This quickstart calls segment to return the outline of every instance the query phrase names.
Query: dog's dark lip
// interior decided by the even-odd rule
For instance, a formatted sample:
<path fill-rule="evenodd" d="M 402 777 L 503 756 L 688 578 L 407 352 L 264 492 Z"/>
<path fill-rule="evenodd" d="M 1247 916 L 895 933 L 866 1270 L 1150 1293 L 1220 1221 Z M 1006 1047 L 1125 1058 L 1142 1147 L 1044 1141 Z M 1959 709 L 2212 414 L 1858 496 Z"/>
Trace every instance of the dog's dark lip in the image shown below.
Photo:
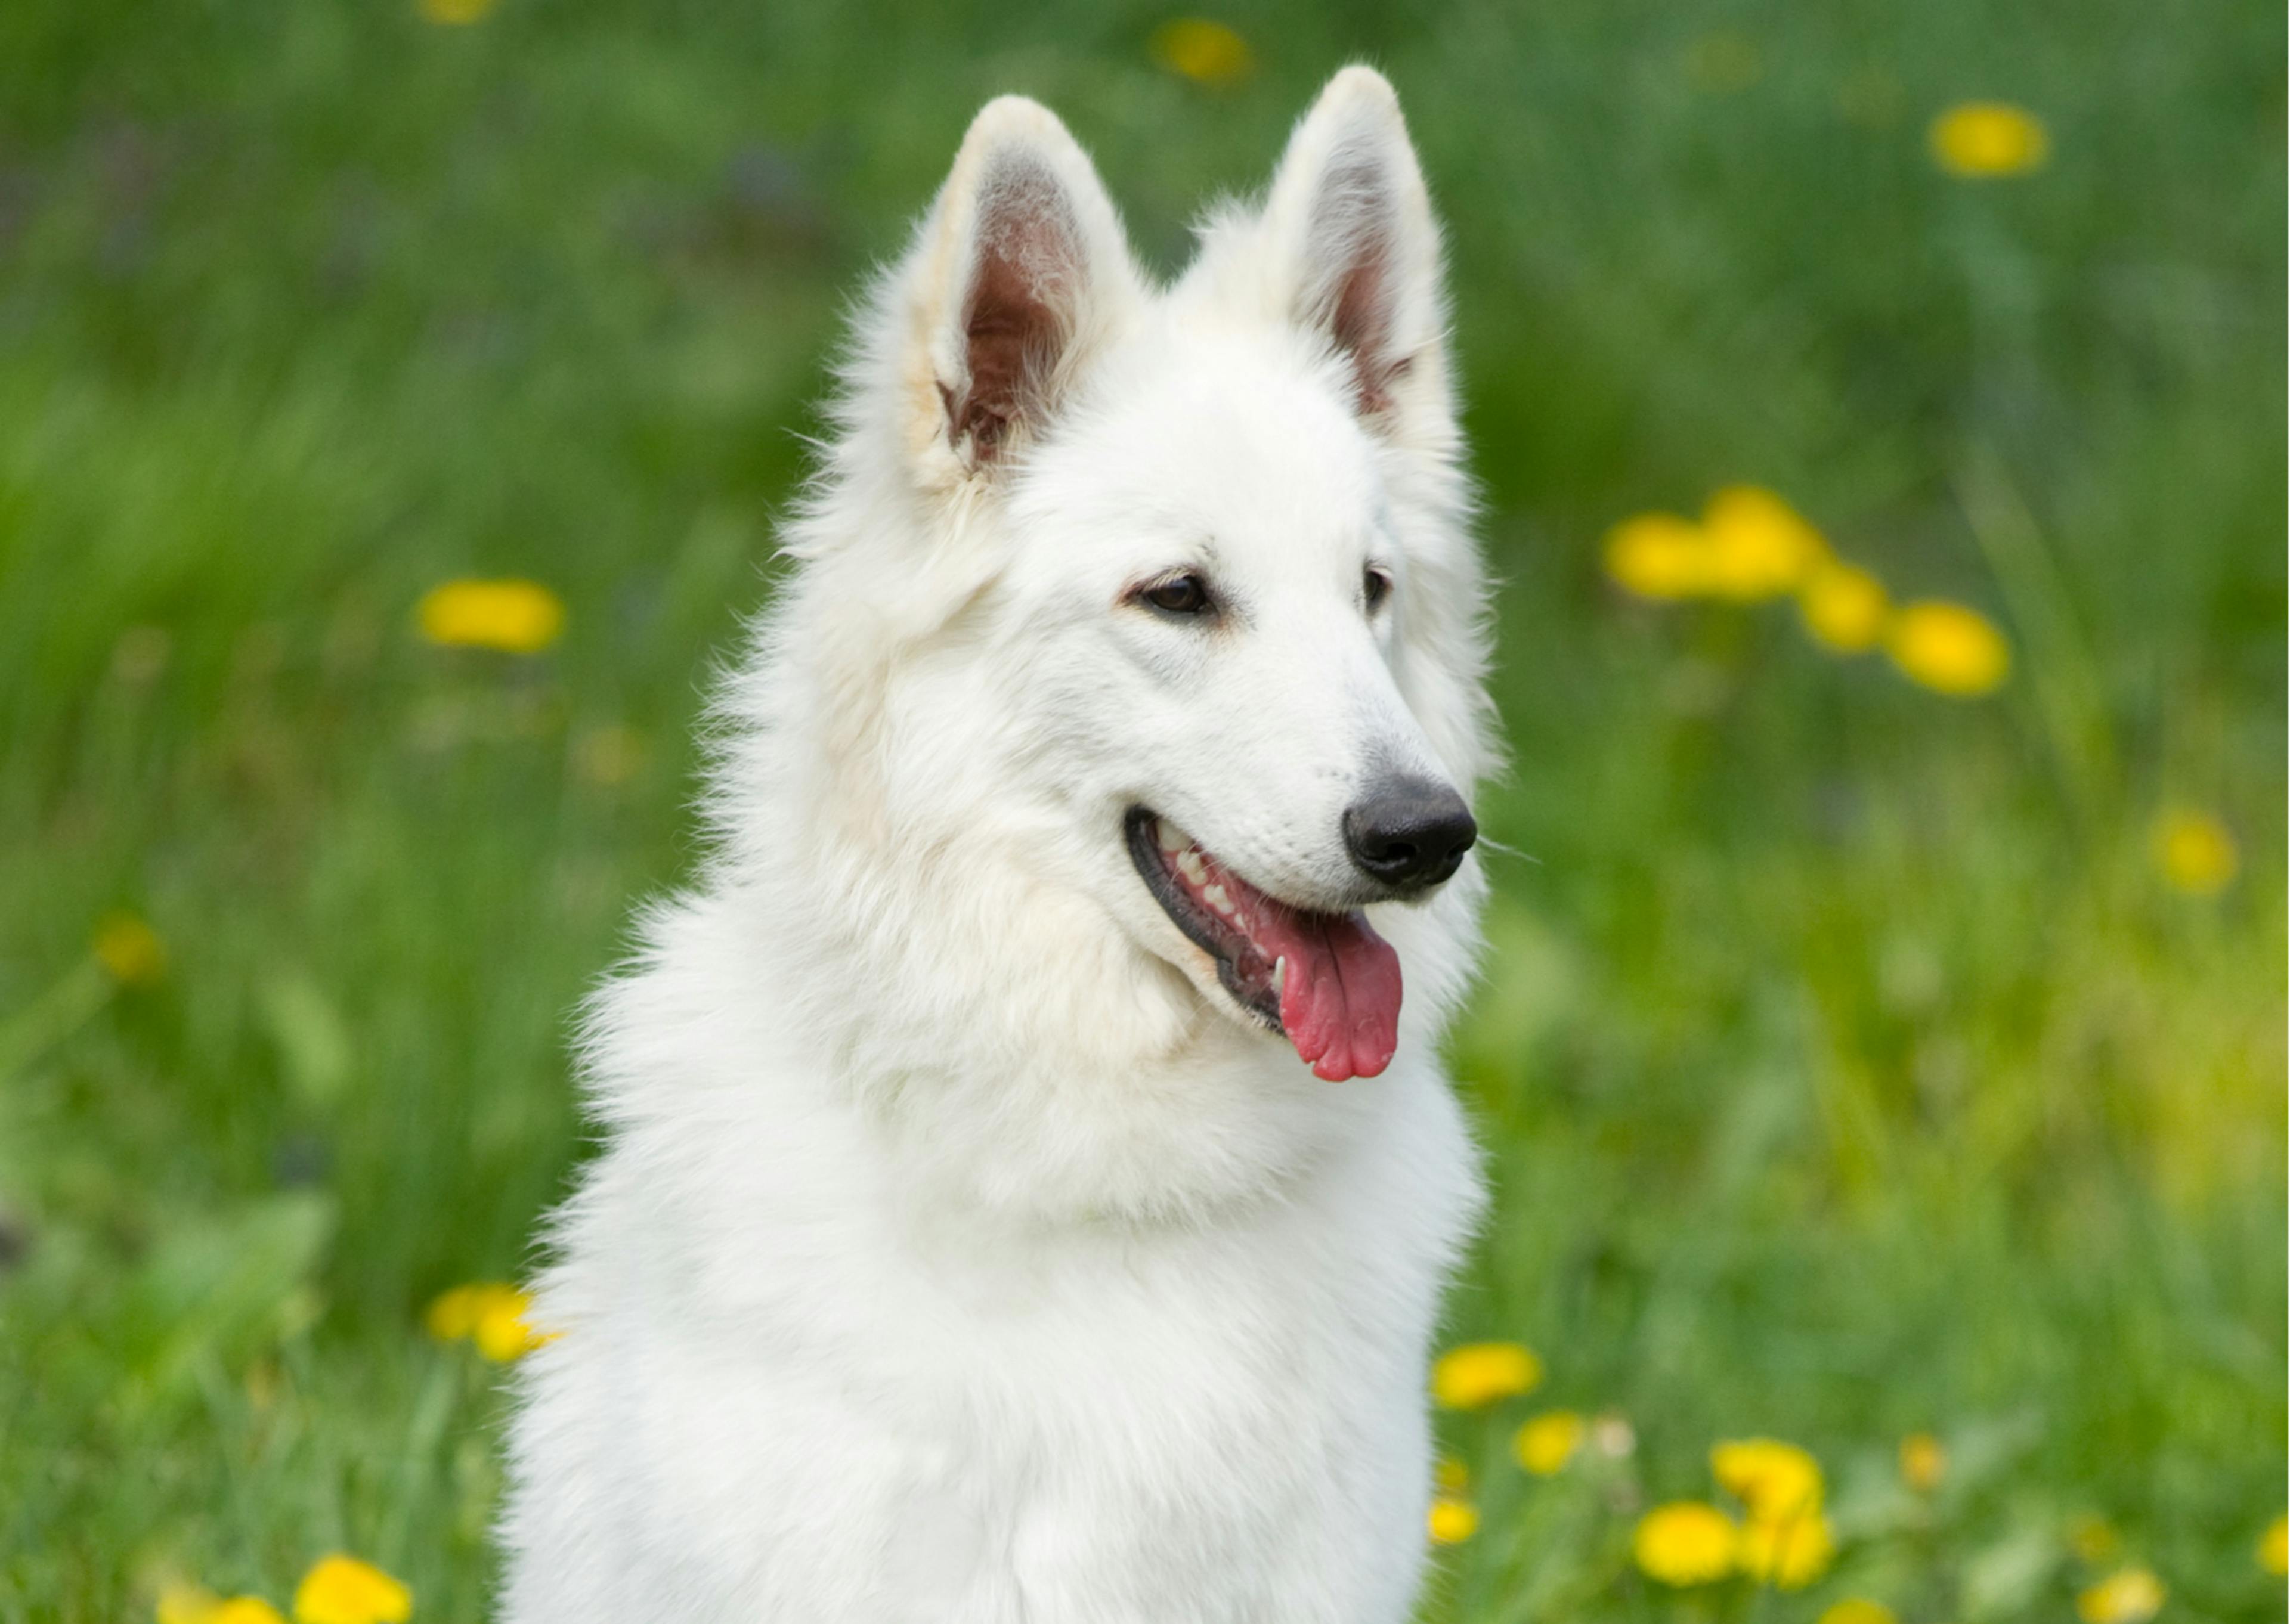
<path fill-rule="evenodd" d="M 1252 993 L 1242 985 L 1236 953 L 1237 946 L 1227 928 L 1198 907 L 1172 876 L 1161 858 L 1154 832 L 1159 815 L 1145 806 L 1131 806 L 1123 821 L 1126 844 L 1134 866 L 1150 894 L 1187 939 L 1209 955 L 1217 966 L 1219 981 L 1237 1006 L 1276 1034 L 1283 1033 L 1277 995 L 1267 985 Z"/>

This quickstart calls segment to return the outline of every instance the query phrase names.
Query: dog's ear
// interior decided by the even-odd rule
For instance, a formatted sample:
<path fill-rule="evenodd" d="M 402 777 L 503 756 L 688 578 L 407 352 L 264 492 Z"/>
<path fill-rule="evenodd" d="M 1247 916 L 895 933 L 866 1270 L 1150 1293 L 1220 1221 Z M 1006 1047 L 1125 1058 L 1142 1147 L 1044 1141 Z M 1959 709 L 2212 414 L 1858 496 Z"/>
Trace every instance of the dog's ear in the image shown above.
<path fill-rule="evenodd" d="M 1254 252 L 1263 261 L 1255 286 L 1269 289 L 1280 316 L 1323 336 L 1352 368 L 1357 410 L 1370 424 L 1389 428 L 1418 406 L 1446 411 L 1445 350 L 1445 314 L 1439 235 L 1419 164 L 1392 86 L 1373 69 L 1357 65 L 1339 71 L 1298 124 L 1281 161 L 1257 228 Z"/>
<path fill-rule="evenodd" d="M 917 452 L 928 463 L 952 460 L 963 476 L 995 465 L 1044 424 L 1087 360 L 1138 301 L 1141 284 L 1120 223 L 1091 162 L 1053 113 L 1029 99 L 1008 95 L 989 103 L 973 120 L 922 234 L 912 267 L 908 379 Z"/>

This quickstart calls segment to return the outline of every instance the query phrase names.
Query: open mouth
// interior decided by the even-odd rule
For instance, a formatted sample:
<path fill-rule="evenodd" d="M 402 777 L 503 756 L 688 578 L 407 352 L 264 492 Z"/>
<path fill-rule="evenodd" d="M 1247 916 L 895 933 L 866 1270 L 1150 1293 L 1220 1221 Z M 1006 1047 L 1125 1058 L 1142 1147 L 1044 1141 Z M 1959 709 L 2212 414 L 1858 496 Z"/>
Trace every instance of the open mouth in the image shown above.
<path fill-rule="evenodd" d="M 1397 955 L 1357 909 L 1339 914 L 1303 909 L 1273 898 L 1237 876 L 1174 825 L 1141 806 L 1127 813 L 1124 828 L 1133 862 L 1152 894 L 1186 937 L 1213 957 L 1221 986 L 1241 1007 L 1287 1038 L 1317 1076 L 1332 1082 L 1381 1074 L 1396 1052 L 1402 985 Z"/>

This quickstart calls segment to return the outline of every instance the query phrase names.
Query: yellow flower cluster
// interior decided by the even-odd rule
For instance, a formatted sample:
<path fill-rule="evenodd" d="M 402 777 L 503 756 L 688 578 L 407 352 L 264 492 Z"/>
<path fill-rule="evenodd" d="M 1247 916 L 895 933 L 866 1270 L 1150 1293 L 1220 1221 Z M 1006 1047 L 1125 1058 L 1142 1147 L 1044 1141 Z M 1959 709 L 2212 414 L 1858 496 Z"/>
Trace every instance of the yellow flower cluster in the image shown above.
<path fill-rule="evenodd" d="M 1720 1440 L 1709 1452 L 1710 1476 L 1733 1508 L 1711 1500 L 1685 1500 L 1664 1502 L 1642 1514 L 1632 1531 L 1630 1556 L 1642 1572 L 1663 1585 L 1685 1590 L 1734 1578 L 1784 1591 L 1804 1590 L 1830 1571 L 1838 1555 L 1838 1535 L 1825 1509 L 1826 1479 L 1817 1459 L 1800 1445 L 1771 1437 Z M 2130 1564 L 2108 1572 L 2122 1543 L 2102 1517 L 2082 1517 L 2067 1530 L 2069 1545 L 2102 1579 L 2079 1594 L 2076 1606 L 2084 1624 L 2146 1624 L 2163 1606 L 2168 1589 L 2152 1570 Z M 1520 1344 L 1487 1341 L 1453 1348 L 1434 1365 L 1433 1394 L 1446 1408 L 1478 1410 L 1532 1389 L 1543 1377 L 1541 1361 Z M 1572 1410 L 1550 1409 L 1529 1416 L 1512 1435 L 1511 1453 L 1525 1472 L 1545 1477 L 1564 1470 L 1585 1449 L 1619 1460 L 1636 1446 L 1629 1422 L 1613 1412 L 1589 1420 Z M 1469 1497 L 1471 1473 L 1461 1460 L 1445 1455 L 1437 1460 L 1426 1533 L 1433 1545 L 1453 1545 L 1471 1539 L 1481 1526 L 1481 1513 Z M 1919 1494 L 1937 1490 L 1949 1474 L 1949 1452 L 1939 1436 L 1922 1431 L 1901 1438 L 1896 1457 L 1902 1483 Z M 1815 1624 L 1900 1624 L 1892 1608 L 1869 1596 L 1846 1596 L 1829 1603 Z M 2277 1576 L 2290 1572 L 2290 1516 L 2276 1516 L 2259 1536 L 2254 1554 L 2259 1565 Z"/>
<path fill-rule="evenodd" d="M 1776 494 L 1760 487 L 1743 485 L 1723 488 L 1709 498 L 1700 523 L 1668 513 L 1645 513 L 1623 521 L 1607 534 L 1605 556 L 1610 575 L 1627 589 L 1651 599 L 1680 599 L 1701 596 L 1750 602 L 1779 596 L 1798 588 L 1827 556 L 1827 546 L 1816 530 Z"/>
<path fill-rule="evenodd" d="M 1517 1342 L 1491 1341 L 1458 1346 L 1435 1362 L 1429 1386 L 1435 1401 L 1445 1409 L 1481 1412 L 1535 1389 L 1544 1379 L 1544 1363 L 1533 1350 Z M 1592 1418 L 1568 1408 L 1543 1410 L 1527 1416 L 1512 1434 L 1510 1452 L 1520 1468 L 1536 1476 L 1552 1476 L 1564 1470 L 1587 1448 L 1617 1460 L 1636 1449 L 1636 1434 L 1626 1419 L 1612 1412 Z M 1436 1494 L 1429 1511 L 1429 1536 L 1436 1544 L 1453 1544 L 1472 1537 L 1479 1524 L 1479 1513 L 1469 1498 L 1471 1475 L 1461 1460 L 1443 1456 L 1435 1466 Z"/>
<path fill-rule="evenodd" d="M 553 1339 L 535 1330 L 530 1323 L 531 1295 L 507 1283 L 480 1282 L 452 1287 L 437 1297 L 427 1310 L 426 1324 L 431 1335 L 444 1343 L 469 1339 L 485 1358 L 500 1364 L 511 1361 Z"/>
<path fill-rule="evenodd" d="M 2049 134 L 2041 121 L 2025 109 L 2011 103 L 1976 100 L 1950 107 L 1934 119 L 1927 134 L 1934 158 L 1944 171 L 1964 179 L 1982 180 L 2022 175 L 2042 166 L 2049 156 Z"/>
<path fill-rule="evenodd" d="M 1180 18 L 1167 22 L 1155 31 L 1149 44 L 1152 56 L 1162 67 L 1192 82 L 1213 88 L 1225 88 L 1250 77 L 1255 68 L 1253 53 L 1245 39 L 1229 25 L 1200 18 Z"/>
<path fill-rule="evenodd" d="M 1707 598 L 1746 604 L 1794 595 L 1806 632 L 1818 645 L 1838 655 L 1854 655 L 1882 646 L 1903 676 L 1932 691 L 1957 697 L 1975 697 L 2001 686 L 2011 667 L 2010 645 L 1992 622 L 1968 607 L 1938 600 L 1894 606 L 1882 583 L 1871 572 L 1837 558 L 1822 532 L 1775 492 L 1755 485 L 1726 487 L 1710 495 L 1699 522 L 1669 513 L 1642 513 L 1616 524 L 1605 538 L 1605 568 L 1617 584 L 1637 596 L 1661 601 Z"/>
<path fill-rule="evenodd" d="M 1721 1442 L 1711 1450 L 1712 1475 L 1747 1510 L 1737 1561 L 1744 1572 L 1759 1580 L 1786 1589 L 1800 1588 L 1824 1572 L 1835 1557 L 1835 1533 L 1822 1509 L 1824 1483 L 1819 1465 L 1809 1452 L 1796 1445 L 1767 1438 Z"/>
<path fill-rule="evenodd" d="M 1782 1589 L 1800 1589 L 1827 1571 L 1836 1554 L 1835 1532 L 1822 1508 L 1824 1481 L 1815 1459 L 1798 1446 L 1767 1438 L 1720 1442 L 1710 1452 L 1711 1473 L 1721 1487 L 1741 1503 L 1745 1516 L 1738 1522 L 1718 1506 L 1696 1501 L 1674 1502 L 1656 1508 L 1641 1519 L 1633 1540 L 1633 1554 L 1642 1571 L 1661 1582 L 1681 1588 L 1711 1582 L 1735 1572 Z"/>
<path fill-rule="evenodd" d="M 426 20 L 443 26 L 466 26 L 480 21 L 493 9 L 494 0 L 419 0 L 420 11 Z"/>
<path fill-rule="evenodd" d="M 1434 1400 L 1444 1408 L 1478 1411 L 1533 1390 L 1544 1379 L 1543 1363 L 1533 1350 L 1517 1342 L 1494 1341 L 1463 1345 L 1449 1350 L 1434 1364 L 1430 1385 Z M 1546 1476 L 1561 1469 L 1580 1443 L 1585 1427 L 1580 1417 L 1570 1412 L 1554 1410 L 1529 1419 L 1514 1439 L 1514 1452 L 1526 1469 Z M 1429 1533 L 1434 1544 L 1454 1544 L 1472 1537 L 1479 1524 L 1478 1510 L 1466 1497 L 1469 1474 L 1460 1461 L 1445 1458 L 1437 1464 L 1437 1493 L 1429 1509 Z"/>
<path fill-rule="evenodd" d="M 422 596 L 415 612 L 421 636 L 439 645 L 486 648 L 516 654 L 535 653 L 556 641 L 564 628 L 565 615 L 563 601 L 548 588 L 528 580 L 457 580 L 438 585 Z"/>
<path fill-rule="evenodd" d="M 1482 1411 L 1539 1388 L 1545 1375 L 1542 1360 L 1531 1349 L 1517 1342 L 1492 1341 L 1462 1345 L 1449 1350 L 1434 1364 L 1430 1386 L 1436 1403 L 1450 1410 Z M 1629 1455 L 1636 1446 L 1636 1435 L 1625 1418 L 1611 1412 L 1589 1419 L 1571 1409 L 1549 1409 L 1529 1415 L 1513 1432 L 1510 1453 L 1523 1469 L 1539 1477 L 1559 1474 L 1588 1447 L 1613 1460 Z M 1471 1538 L 1479 1526 L 1479 1511 L 1469 1498 L 1470 1474 L 1461 1461 L 1445 1456 L 1435 1464 L 1436 1493 L 1429 1510 L 1428 1535 L 1435 1544 L 1454 1544 Z"/>
<path fill-rule="evenodd" d="M 402 1624 L 412 1615 L 412 1596 L 404 1583 L 372 1564 L 338 1552 L 323 1557 L 306 1572 L 292 1598 L 293 1624 Z M 285 1617 L 271 1602 L 252 1594 L 223 1598 L 196 1584 L 180 1583 L 165 1586 L 157 1600 L 156 1624 L 285 1624 Z"/>
<path fill-rule="evenodd" d="M 2259 1564 L 2266 1571 L 2277 1576 L 2290 1575 L 2290 1515 L 2277 1515 L 2268 1525 L 2260 1538 L 2255 1554 Z"/>

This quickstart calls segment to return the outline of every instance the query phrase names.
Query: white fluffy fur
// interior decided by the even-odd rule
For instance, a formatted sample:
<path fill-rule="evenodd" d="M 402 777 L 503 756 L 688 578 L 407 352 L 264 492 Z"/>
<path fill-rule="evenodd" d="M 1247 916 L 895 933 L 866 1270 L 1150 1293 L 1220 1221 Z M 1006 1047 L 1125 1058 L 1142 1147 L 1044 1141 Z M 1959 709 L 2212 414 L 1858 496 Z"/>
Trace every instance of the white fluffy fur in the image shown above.
<path fill-rule="evenodd" d="M 1140 882 L 1120 837 L 1125 807 L 1151 804 L 1266 889 L 1301 902 L 1343 903 L 1340 812 L 1370 775 L 1397 764 L 1470 788 L 1489 763 L 1478 575 L 1446 377 L 1437 233 L 1390 87 L 1357 67 L 1338 75 L 1298 128 L 1264 204 L 1213 217 L 1193 268 L 1165 291 L 1140 276 L 1090 162 L 1046 109 L 1007 98 L 981 111 L 914 244 L 862 312 L 831 446 L 785 548 L 797 562 L 722 702 L 727 737 L 710 802 L 717 852 L 696 889 L 647 916 L 643 952 L 594 1002 L 586 1067 L 605 1148 L 559 1216 L 536 1316 L 563 1335 L 526 1359 L 513 1436 L 505 1616 L 518 1624 L 613 1620 L 1333 1621 L 1397 1624 L 1420 1574 L 1429 1470 L 1423 1371 L 1442 1279 L 1479 1206 L 1474 1153 L 1436 1058 L 1437 1036 L 1470 975 L 1481 876 L 1475 859 L 1429 902 L 1369 909 L 1405 971 L 1400 1052 L 1383 1076 L 1330 1085 L 1237 1010 Z M 996 456 L 951 432 L 965 381 L 965 299 L 1011 211 L 1050 212 L 1022 266 L 1060 315 L 1022 416 Z M 1175 564 L 1205 567 L 1233 604 L 1214 628 L 1176 624 L 1120 601 L 1124 587 Z M 1397 580 L 1387 611 L 1372 618 L 1358 588 L 1368 560 Z"/>

